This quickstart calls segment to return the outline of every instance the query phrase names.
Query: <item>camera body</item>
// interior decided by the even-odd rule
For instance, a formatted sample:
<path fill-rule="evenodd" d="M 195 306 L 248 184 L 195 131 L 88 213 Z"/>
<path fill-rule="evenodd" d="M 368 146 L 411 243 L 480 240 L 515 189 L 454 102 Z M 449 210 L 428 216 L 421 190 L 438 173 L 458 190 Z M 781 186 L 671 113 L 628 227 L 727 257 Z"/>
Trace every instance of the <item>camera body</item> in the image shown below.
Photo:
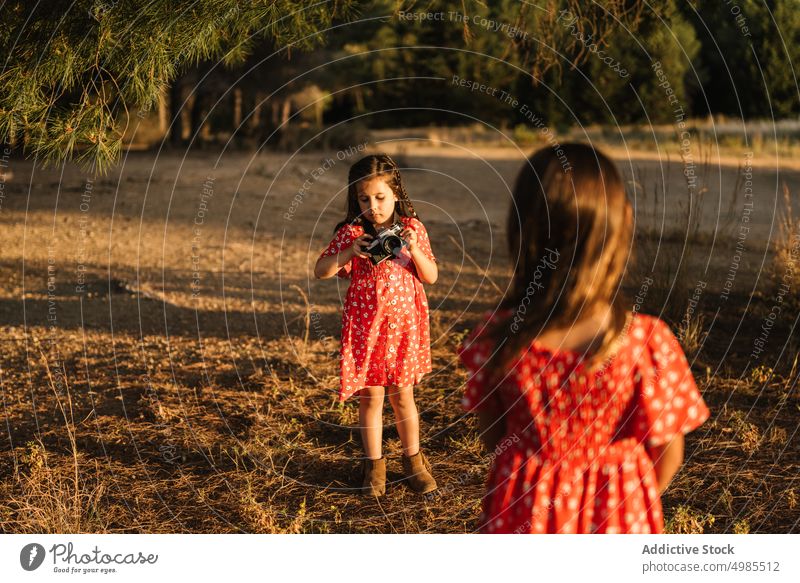
<path fill-rule="evenodd" d="M 364 248 L 364 252 L 368 255 L 371 262 L 376 266 L 389 258 L 399 256 L 402 248 L 408 246 L 407 242 L 399 235 L 404 229 L 404 225 L 400 222 L 395 222 L 393 225 L 377 233 L 374 226 L 370 225 L 365 231 L 373 237 L 368 246 Z"/>

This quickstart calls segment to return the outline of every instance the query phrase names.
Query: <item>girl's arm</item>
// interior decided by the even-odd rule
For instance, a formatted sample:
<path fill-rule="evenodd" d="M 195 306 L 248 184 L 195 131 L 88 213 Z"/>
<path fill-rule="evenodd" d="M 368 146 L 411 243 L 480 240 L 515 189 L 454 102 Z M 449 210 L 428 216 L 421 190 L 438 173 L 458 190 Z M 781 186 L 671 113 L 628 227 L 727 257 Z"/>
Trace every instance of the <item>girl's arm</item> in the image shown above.
<path fill-rule="evenodd" d="M 423 252 L 418 244 L 418 236 L 415 230 L 407 227 L 401 234 L 408 243 L 408 249 L 417 271 L 420 280 L 425 284 L 434 284 L 438 278 L 438 268 L 435 262 L 432 260 Z"/>
<path fill-rule="evenodd" d="M 654 463 L 657 481 L 658 485 L 659 495 L 664 492 L 682 464 L 684 457 L 684 436 L 680 432 L 677 436 L 667 443 L 657 446 L 653 446 L 649 448 L 651 457 Z"/>
<path fill-rule="evenodd" d="M 324 257 L 320 257 L 316 263 L 314 270 L 314 274 L 317 279 L 327 279 L 332 277 L 354 257 L 354 248 L 351 246 L 337 254 Z"/>
<path fill-rule="evenodd" d="M 327 279 L 336 275 L 340 269 L 346 265 L 355 257 L 367 258 L 368 256 L 363 252 L 362 247 L 367 245 L 372 238 L 370 235 L 364 234 L 352 241 L 352 245 L 335 255 L 331 255 L 319 258 L 315 266 L 314 273 L 315 277 L 319 279 Z"/>
<path fill-rule="evenodd" d="M 499 419 L 495 413 L 481 410 L 477 412 L 480 438 L 487 452 L 493 452 L 505 434 L 505 422 L 502 416 Z"/>

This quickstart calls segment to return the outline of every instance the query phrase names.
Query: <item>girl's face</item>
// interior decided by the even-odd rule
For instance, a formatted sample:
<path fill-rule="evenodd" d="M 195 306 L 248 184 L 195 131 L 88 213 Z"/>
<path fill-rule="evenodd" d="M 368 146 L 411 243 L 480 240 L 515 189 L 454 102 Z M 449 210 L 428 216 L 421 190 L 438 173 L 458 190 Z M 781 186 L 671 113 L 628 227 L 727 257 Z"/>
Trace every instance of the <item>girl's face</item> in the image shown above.
<path fill-rule="evenodd" d="M 362 180 L 357 183 L 356 187 L 360 209 L 364 217 L 365 217 L 377 227 L 385 227 L 391 225 L 394 217 L 395 203 L 397 199 L 391 188 L 383 178 L 372 178 Z"/>

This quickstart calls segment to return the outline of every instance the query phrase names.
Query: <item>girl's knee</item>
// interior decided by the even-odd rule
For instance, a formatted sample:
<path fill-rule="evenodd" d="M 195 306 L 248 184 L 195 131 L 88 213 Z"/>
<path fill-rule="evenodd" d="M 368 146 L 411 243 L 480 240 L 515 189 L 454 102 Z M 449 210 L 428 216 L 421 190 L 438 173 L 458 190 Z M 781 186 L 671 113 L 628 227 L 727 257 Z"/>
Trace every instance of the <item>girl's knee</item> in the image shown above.
<path fill-rule="evenodd" d="M 413 386 L 407 387 L 390 387 L 388 393 L 389 401 L 393 408 L 398 408 L 396 407 L 404 408 L 412 406 L 414 404 L 413 391 Z"/>
<path fill-rule="evenodd" d="M 365 387 L 360 390 L 358 394 L 360 403 L 363 403 L 367 405 L 378 404 L 382 404 L 385 392 L 384 387 L 378 386 L 373 386 L 369 387 Z"/>

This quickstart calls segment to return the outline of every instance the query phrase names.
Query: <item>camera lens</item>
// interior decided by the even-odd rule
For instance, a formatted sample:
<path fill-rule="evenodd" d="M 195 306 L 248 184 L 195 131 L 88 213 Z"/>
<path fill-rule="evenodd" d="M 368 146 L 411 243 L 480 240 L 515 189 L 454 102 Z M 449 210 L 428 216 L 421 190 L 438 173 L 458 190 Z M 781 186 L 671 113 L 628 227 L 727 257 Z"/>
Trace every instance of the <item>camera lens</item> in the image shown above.
<path fill-rule="evenodd" d="M 383 244 L 383 248 L 385 252 L 393 255 L 397 255 L 397 254 L 402 247 L 402 241 L 399 237 L 395 236 L 389 236 L 384 240 Z"/>

